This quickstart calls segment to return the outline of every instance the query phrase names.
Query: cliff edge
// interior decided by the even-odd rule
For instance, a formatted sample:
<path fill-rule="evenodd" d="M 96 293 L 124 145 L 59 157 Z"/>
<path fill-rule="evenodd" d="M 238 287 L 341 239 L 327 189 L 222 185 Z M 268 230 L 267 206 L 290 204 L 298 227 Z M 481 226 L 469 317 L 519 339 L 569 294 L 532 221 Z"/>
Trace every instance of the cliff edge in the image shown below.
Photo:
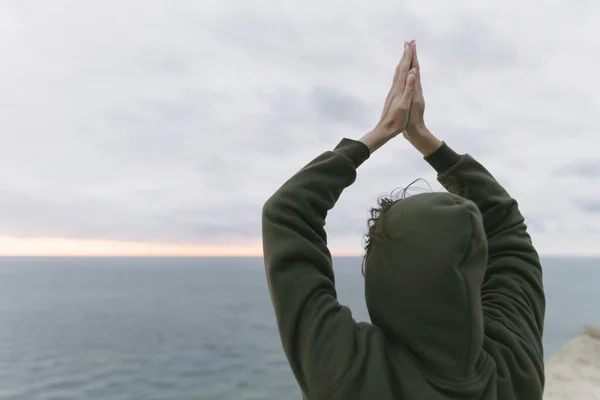
<path fill-rule="evenodd" d="M 600 329 L 589 327 L 566 344 L 546 362 L 546 380 L 544 396 L 544 400 L 600 400 Z"/>

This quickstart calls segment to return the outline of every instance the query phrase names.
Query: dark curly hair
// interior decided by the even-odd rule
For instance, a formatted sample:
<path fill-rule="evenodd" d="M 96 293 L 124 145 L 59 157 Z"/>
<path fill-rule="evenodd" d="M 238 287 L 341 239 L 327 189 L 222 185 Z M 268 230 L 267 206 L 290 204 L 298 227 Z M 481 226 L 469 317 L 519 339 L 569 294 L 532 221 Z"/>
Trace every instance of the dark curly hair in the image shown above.
<path fill-rule="evenodd" d="M 380 219 L 389 209 L 395 203 L 404 199 L 409 195 L 409 189 L 416 189 L 425 190 L 425 189 L 412 186 L 421 180 L 427 184 L 429 191 L 433 190 L 426 180 L 419 178 L 412 182 L 404 188 L 397 188 L 388 196 L 381 196 L 378 200 L 378 204 L 370 209 L 370 216 L 367 222 L 368 232 L 364 235 L 363 246 L 365 250 L 365 254 L 363 258 L 362 271 L 363 277 L 365 274 L 365 270 L 366 260 L 369 254 L 372 244 L 372 239 L 378 236 L 378 222 Z"/>

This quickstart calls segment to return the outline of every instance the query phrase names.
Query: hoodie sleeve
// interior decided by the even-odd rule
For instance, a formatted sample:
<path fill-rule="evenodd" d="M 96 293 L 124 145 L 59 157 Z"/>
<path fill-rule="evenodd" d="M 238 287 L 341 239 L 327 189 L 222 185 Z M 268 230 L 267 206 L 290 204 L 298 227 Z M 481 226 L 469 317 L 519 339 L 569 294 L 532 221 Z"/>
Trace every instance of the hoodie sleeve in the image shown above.
<path fill-rule="evenodd" d="M 349 370 L 357 352 L 357 338 L 359 329 L 348 308 L 340 305 L 337 300 L 331 256 L 327 246 L 326 234 L 324 228 L 327 212 L 333 207 L 344 189 L 355 181 L 357 168 L 370 156 L 369 150 L 363 143 L 344 138 L 333 151 L 325 152 L 302 169 L 283 185 L 263 206 L 262 223 L 264 258 L 269 289 L 284 350 L 294 374 L 305 396 L 311 398 L 325 397 L 337 387 Z"/>
<path fill-rule="evenodd" d="M 468 155 L 458 155 L 444 143 L 436 152 L 426 159 L 439 172 L 438 179 L 448 191 L 457 194 L 474 202 L 481 211 L 489 248 L 486 272 L 481 291 L 485 322 L 486 337 L 491 341 L 507 364 L 504 369 L 515 375 L 523 375 L 515 378 L 531 387 L 533 381 L 544 386 L 542 337 L 545 311 L 545 298 L 542 279 L 542 269 L 538 255 L 533 245 L 517 203 L 481 164 Z M 536 372 L 523 370 L 531 369 L 525 365 L 531 366 Z M 507 356 L 506 349 L 511 351 L 511 355 Z"/>

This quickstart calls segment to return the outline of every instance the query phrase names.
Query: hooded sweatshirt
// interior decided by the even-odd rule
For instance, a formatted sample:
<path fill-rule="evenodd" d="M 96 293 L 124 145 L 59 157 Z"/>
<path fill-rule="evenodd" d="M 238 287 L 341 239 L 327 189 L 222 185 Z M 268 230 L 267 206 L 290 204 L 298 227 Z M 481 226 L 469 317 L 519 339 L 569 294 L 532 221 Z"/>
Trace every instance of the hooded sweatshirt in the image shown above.
<path fill-rule="evenodd" d="M 268 283 L 284 351 L 305 399 L 318 400 L 330 399 L 425 400 L 448 399 L 541 399 L 544 383 L 542 336 L 545 308 L 541 266 L 516 203 L 485 168 L 468 155 L 458 155 L 445 143 L 425 160 L 438 172 L 438 179 L 448 192 L 419 194 L 395 202 L 378 220 L 365 263 L 365 295 L 371 323 L 357 323 L 348 308 L 338 303 L 333 268 L 324 228 L 327 213 L 335 204 L 344 189 L 356 180 L 356 170 L 371 154 L 362 142 L 345 139 L 335 149 L 319 156 L 286 182 L 264 205 L 262 218 L 264 256 Z"/>

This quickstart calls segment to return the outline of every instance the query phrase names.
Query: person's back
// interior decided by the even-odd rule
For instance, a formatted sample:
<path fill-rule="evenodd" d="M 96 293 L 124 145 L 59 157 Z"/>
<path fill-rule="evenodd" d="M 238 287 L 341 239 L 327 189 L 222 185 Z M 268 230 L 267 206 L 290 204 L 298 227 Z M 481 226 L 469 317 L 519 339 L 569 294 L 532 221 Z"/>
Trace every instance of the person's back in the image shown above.
<path fill-rule="evenodd" d="M 344 188 L 354 182 L 357 168 L 379 147 L 397 133 L 398 127 L 385 131 L 383 123 L 359 141 L 345 139 L 331 152 L 326 152 L 305 167 L 272 196 L 263 209 L 263 242 L 268 281 L 285 352 L 305 397 L 311 399 L 541 399 L 544 385 L 543 354 L 541 341 L 545 306 L 540 262 L 516 203 L 485 169 L 468 155 L 460 156 L 430 134 L 419 120 L 422 116 L 419 106 L 420 87 L 413 77 L 406 80 L 409 64 L 418 65 L 409 48 L 402 61 L 384 111 L 399 120 L 408 120 L 407 92 L 409 97 L 411 125 L 399 124 L 409 140 L 438 172 L 438 179 L 450 193 L 425 193 L 393 201 L 383 201 L 371 221 L 364 264 L 366 301 L 372 324 L 354 322 L 350 311 L 337 302 L 330 256 L 323 227 L 327 211 L 333 207 Z M 387 106 L 395 91 L 399 93 L 399 104 Z"/>

